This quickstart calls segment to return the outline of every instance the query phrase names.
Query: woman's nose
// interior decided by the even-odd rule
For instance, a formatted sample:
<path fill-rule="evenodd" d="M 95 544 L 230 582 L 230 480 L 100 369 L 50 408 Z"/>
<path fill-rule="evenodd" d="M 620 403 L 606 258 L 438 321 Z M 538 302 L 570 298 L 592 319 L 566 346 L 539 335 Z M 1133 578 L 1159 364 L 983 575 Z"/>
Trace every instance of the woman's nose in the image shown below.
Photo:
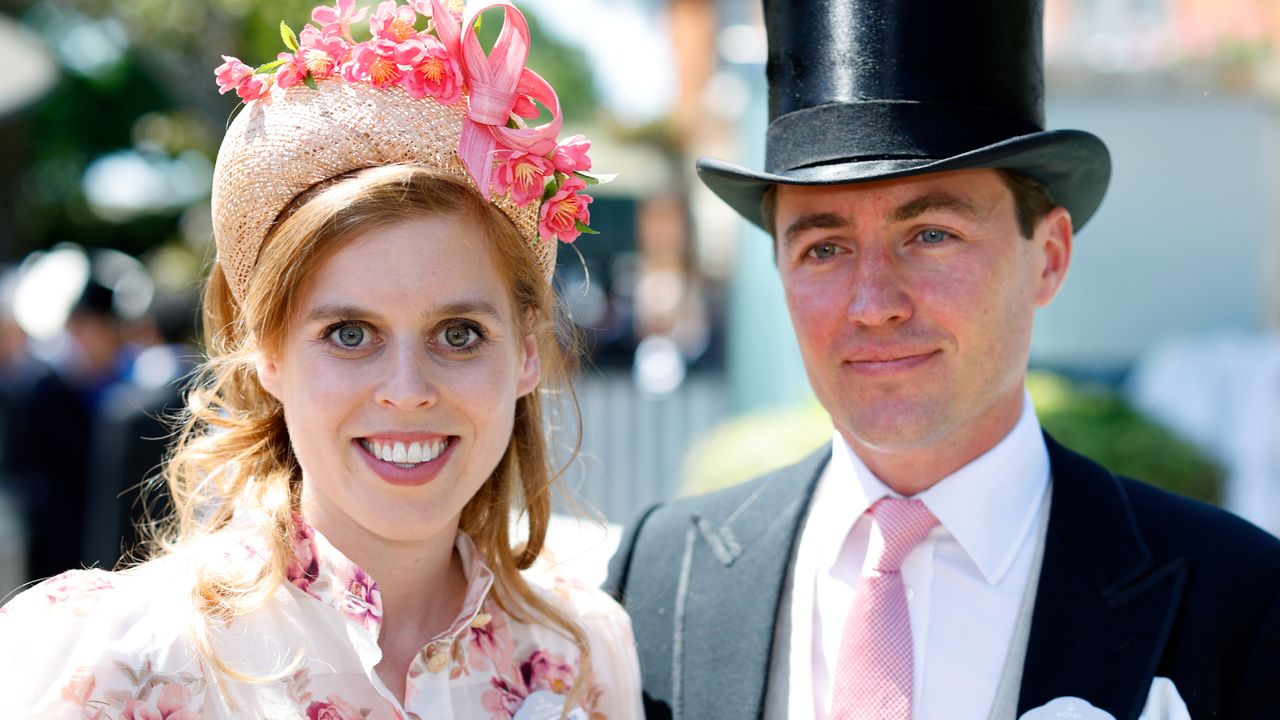
<path fill-rule="evenodd" d="M 434 369 L 421 343 L 406 342 L 387 353 L 386 375 L 379 384 L 375 400 L 381 405 L 404 410 L 421 409 L 435 404 L 439 398 L 439 389 L 432 375 Z"/>

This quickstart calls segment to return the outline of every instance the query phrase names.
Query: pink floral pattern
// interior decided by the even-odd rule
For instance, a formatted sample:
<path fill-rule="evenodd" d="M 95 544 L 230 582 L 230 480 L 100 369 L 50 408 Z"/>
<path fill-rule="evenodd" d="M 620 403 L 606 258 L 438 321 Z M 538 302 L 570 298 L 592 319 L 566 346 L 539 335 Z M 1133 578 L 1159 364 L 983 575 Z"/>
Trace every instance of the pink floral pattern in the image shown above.
<path fill-rule="evenodd" d="M 563 656 L 541 649 L 534 649 L 520 665 L 516 676 L 496 674 L 490 679 L 491 687 L 482 695 L 482 706 L 490 715 L 490 720 L 510 720 L 531 694 L 541 691 L 546 691 L 565 698 L 573 691 L 577 672 L 576 663 L 568 663 Z M 580 706 L 594 718 L 605 717 L 595 710 L 603 691 L 595 684 L 581 695 Z"/>
<path fill-rule="evenodd" d="M 50 604 L 64 603 L 83 600 L 93 593 L 114 587 L 111 574 L 100 570 L 72 570 L 50 578 L 37 586 L 47 598 Z"/>
<path fill-rule="evenodd" d="M 358 709 L 337 695 L 329 695 L 324 702 L 313 702 L 309 704 L 306 710 L 308 720 L 362 720 L 370 713 L 368 709 Z"/>
<path fill-rule="evenodd" d="M 376 582 L 360 568 L 352 566 L 350 573 L 343 584 L 346 590 L 346 596 L 343 611 L 346 616 L 370 629 L 376 629 L 381 623 L 382 613 L 381 595 Z"/>
<path fill-rule="evenodd" d="M 404 707 L 382 696 L 369 650 L 376 642 L 383 611 L 377 583 L 302 518 L 295 516 L 287 578 L 274 600 L 231 624 L 229 633 L 214 642 L 230 658 L 246 658 L 265 633 L 284 633 L 267 644 L 289 657 L 289 639 L 306 638 L 298 666 L 285 677 L 264 684 L 242 683 L 216 677 L 208 663 L 200 659 L 175 619 L 190 611 L 188 596 L 171 592 L 173 567 L 157 561 L 123 575 L 98 571 L 65 573 L 19 595 L 0 612 L 0 646 L 28 648 L 22 653 L 0 654 L 0 677 L 19 675 L 30 680 L 8 690 L 4 700 L 32 717 L 83 720 L 182 720 L 288 716 L 318 720 L 423 720 L 451 707 L 453 716 L 511 720 L 534 693 L 543 691 L 564 697 L 573 692 L 578 670 L 576 646 L 554 629 L 511 619 L 491 594 L 493 575 L 468 537 L 460 532 L 455 546 L 468 580 L 466 598 L 451 628 L 429 641 L 408 669 Z M 624 614 L 597 590 L 577 590 L 547 577 L 534 583 L 542 597 L 581 622 L 593 644 L 594 685 L 579 694 L 581 708 L 594 720 L 640 718 L 638 670 Z M 265 541 L 242 534 L 228 535 L 224 556 L 234 562 L 267 562 Z"/>
<path fill-rule="evenodd" d="M 123 720 L 202 720 L 198 708 L 192 708 L 193 695 L 187 688 L 167 683 L 150 692 L 148 696 L 140 700 L 126 700 L 122 716 Z"/>
<path fill-rule="evenodd" d="M 294 586 L 314 597 L 319 597 L 310 590 L 310 586 L 319 579 L 319 561 L 314 529 L 299 516 L 295 514 L 293 521 L 292 553 L 286 568 L 286 579 Z"/>

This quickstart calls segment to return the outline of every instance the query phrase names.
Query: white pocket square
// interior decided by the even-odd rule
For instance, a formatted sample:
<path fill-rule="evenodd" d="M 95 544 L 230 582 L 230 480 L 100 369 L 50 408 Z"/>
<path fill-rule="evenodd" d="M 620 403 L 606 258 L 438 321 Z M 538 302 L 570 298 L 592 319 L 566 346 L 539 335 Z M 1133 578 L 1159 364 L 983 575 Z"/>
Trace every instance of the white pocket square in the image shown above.
<path fill-rule="evenodd" d="M 1081 698 L 1068 696 L 1057 698 L 1042 706 L 1028 711 L 1021 716 L 1018 720 L 1116 720 L 1114 716 L 1103 710 L 1096 708 Z"/>
<path fill-rule="evenodd" d="M 1191 717 L 1174 683 L 1169 678 L 1157 677 L 1153 681 L 1146 703 L 1138 720 L 1191 720 Z M 1040 707 L 1032 709 L 1022 715 L 1018 720 L 1115 720 L 1114 716 L 1103 710 L 1094 707 L 1086 700 L 1069 696 L 1055 699 Z"/>
<path fill-rule="evenodd" d="M 1184 702 L 1174 684 L 1170 679 L 1162 677 L 1156 677 L 1153 681 L 1147 702 L 1138 720 L 1192 720 Z"/>

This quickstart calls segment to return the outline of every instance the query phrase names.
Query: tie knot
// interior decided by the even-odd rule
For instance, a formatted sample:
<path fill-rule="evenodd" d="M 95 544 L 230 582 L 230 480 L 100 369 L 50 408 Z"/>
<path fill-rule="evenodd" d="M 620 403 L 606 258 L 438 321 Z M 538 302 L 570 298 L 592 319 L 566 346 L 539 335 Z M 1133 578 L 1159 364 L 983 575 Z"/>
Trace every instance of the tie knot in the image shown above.
<path fill-rule="evenodd" d="M 920 500 L 886 497 L 876 502 L 868 511 L 873 517 L 883 539 L 882 551 L 875 563 L 876 570 L 882 572 L 896 572 L 909 552 L 923 540 L 938 521 Z"/>

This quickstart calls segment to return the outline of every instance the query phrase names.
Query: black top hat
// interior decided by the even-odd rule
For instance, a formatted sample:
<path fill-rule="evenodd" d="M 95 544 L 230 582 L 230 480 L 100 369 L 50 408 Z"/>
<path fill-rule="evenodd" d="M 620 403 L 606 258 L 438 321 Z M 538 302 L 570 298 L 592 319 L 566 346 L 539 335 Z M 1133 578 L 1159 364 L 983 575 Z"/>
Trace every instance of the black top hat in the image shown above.
<path fill-rule="evenodd" d="M 705 184 L 745 218 L 762 227 L 761 200 L 766 189 L 776 184 L 811 185 L 845 184 L 965 168 L 1003 168 L 1021 171 L 1045 183 L 1054 202 L 1069 209 L 1077 231 L 1092 216 L 1102 200 L 1110 175 L 1110 157 L 1105 145 L 1095 135 L 1075 130 L 1044 131 L 1042 48 L 1042 0 L 764 0 L 769 49 L 767 72 L 770 105 L 764 173 L 714 159 L 700 158 L 697 169 Z"/>

